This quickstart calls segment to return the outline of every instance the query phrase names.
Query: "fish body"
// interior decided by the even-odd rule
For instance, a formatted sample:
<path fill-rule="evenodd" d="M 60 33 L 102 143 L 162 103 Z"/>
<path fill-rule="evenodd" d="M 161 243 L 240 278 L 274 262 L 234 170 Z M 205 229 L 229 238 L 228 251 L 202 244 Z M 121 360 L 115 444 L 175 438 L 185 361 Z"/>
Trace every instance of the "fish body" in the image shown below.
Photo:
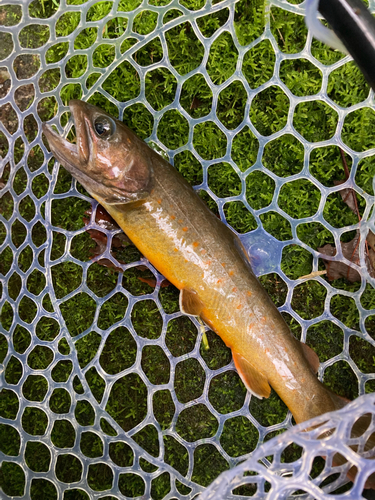
<path fill-rule="evenodd" d="M 44 131 L 54 155 L 60 162 L 112 216 L 144 256 L 172 283 L 180 290 L 180 306 L 185 313 L 200 317 L 231 349 L 236 367 L 248 390 L 258 397 L 268 397 L 272 387 L 292 412 L 297 423 L 343 406 L 344 402 L 318 381 L 315 372 L 319 363 L 315 353 L 293 336 L 284 320 L 254 274 L 238 237 L 214 215 L 179 173 L 159 155 L 152 150 L 121 122 L 114 119 L 101 110 L 81 101 L 71 101 L 70 106 L 74 118 L 77 135 L 77 145 L 71 145 L 45 125 Z"/>

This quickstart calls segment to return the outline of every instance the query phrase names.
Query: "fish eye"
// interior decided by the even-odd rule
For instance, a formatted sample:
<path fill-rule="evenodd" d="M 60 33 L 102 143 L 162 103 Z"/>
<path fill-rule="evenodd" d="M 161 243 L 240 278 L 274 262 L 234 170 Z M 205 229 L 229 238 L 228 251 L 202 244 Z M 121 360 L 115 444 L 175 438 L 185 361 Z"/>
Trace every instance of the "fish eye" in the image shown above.
<path fill-rule="evenodd" d="M 97 135 L 101 138 L 107 138 L 109 137 L 114 133 L 115 129 L 115 123 L 109 118 L 105 116 L 100 116 L 95 119 L 94 124 L 94 129 Z"/>

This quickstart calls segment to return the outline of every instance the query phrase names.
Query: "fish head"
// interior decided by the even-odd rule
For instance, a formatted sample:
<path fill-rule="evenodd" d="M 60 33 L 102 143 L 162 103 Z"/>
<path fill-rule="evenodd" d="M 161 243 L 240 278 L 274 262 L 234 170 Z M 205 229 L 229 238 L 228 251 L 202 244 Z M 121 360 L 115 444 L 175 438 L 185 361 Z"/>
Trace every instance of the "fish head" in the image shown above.
<path fill-rule="evenodd" d="M 43 131 L 47 139 L 52 152 L 55 157 L 85 188 L 100 203 L 108 205 L 122 204 L 140 200 L 146 199 L 152 190 L 153 168 L 152 170 L 153 154 L 152 150 L 129 129 L 126 125 L 95 106 L 79 100 L 70 100 L 69 105 L 76 131 L 76 144 L 67 141 L 54 131 L 51 126 L 44 124 Z"/>

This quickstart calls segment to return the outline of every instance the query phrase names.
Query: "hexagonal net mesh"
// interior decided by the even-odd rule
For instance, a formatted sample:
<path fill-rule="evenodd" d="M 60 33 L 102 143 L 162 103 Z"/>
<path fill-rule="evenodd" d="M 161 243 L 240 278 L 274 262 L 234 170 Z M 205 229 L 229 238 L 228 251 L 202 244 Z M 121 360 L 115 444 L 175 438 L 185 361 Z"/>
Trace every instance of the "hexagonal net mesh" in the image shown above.
<path fill-rule="evenodd" d="M 10 1 L 0 5 L 0 139 L 2 160 L 0 174 L 0 269 L 1 275 L 0 354 L 1 362 L 0 422 L 1 484 L 3 497 L 46 498 L 194 498 L 221 473 L 242 461 L 264 442 L 292 426 L 290 413 L 274 392 L 266 401 L 250 397 L 236 373 L 230 352 L 215 334 L 207 330 L 208 349 L 199 323 L 179 312 L 178 293 L 137 251 L 81 187 L 52 158 L 41 132 L 41 121 L 48 121 L 74 140 L 67 104 L 71 98 L 83 98 L 118 116 L 154 148 L 167 157 L 198 191 L 210 208 L 238 233 L 251 258 L 253 267 L 296 336 L 313 348 L 320 357 L 319 377 L 337 393 L 350 399 L 374 389 L 374 347 L 375 319 L 373 218 L 375 159 L 373 95 L 352 60 L 314 40 L 304 27 L 303 4 L 281 0 L 249 0 L 213 2 L 201 0 L 119 0 L 99 2 L 76 0 Z M 269 474 L 251 484 L 249 478 L 227 498 L 266 497 L 270 488 L 273 495 L 323 495 L 347 482 L 344 463 L 333 478 L 330 460 L 324 463 L 322 450 L 311 437 L 284 434 L 253 454 L 272 471 L 303 467 L 306 480 L 312 478 L 315 490 L 283 490 L 283 475 L 274 483 Z M 349 440 L 349 411 L 342 410 L 344 423 L 334 446 Z M 354 411 L 371 413 L 374 399 L 355 401 Z M 317 456 L 312 465 L 300 451 L 310 438 L 309 450 Z"/>

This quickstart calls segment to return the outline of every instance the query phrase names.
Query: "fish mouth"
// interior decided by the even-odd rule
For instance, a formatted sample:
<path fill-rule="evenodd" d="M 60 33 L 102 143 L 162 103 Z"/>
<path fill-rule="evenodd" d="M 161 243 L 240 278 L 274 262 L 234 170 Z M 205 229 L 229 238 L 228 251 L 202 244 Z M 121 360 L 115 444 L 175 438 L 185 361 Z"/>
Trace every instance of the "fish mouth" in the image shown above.
<path fill-rule="evenodd" d="M 47 124 L 43 124 L 42 127 L 43 132 L 47 139 L 50 148 L 55 158 L 71 173 L 75 175 L 77 169 L 75 165 L 79 162 L 78 147 L 74 144 L 65 139 L 62 138 L 58 133 L 53 130 L 52 126 Z"/>
<path fill-rule="evenodd" d="M 97 180 L 93 178 L 93 172 L 91 172 L 89 167 L 90 155 L 90 151 L 92 148 L 92 142 L 90 132 L 90 124 L 88 116 L 90 110 L 94 107 L 82 101 L 76 100 L 70 100 L 69 105 L 76 133 L 76 142 L 75 144 L 66 139 L 62 138 L 58 133 L 54 131 L 51 125 L 43 124 L 42 127 L 43 132 L 46 137 L 52 153 L 58 162 L 75 178 L 79 181 L 92 196 L 99 198 L 95 194 L 101 191 L 103 187 Z"/>
<path fill-rule="evenodd" d="M 54 131 L 51 125 L 43 124 L 42 129 L 46 137 L 51 150 L 56 159 L 74 176 L 77 177 L 84 174 L 82 170 L 87 165 L 89 153 L 89 148 L 87 147 L 89 143 L 89 135 L 85 125 L 86 120 L 82 108 L 82 102 L 73 100 L 69 102 L 69 107 L 71 112 L 76 133 L 76 145 L 66 139 L 62 138 L 58 133 Z"/>

